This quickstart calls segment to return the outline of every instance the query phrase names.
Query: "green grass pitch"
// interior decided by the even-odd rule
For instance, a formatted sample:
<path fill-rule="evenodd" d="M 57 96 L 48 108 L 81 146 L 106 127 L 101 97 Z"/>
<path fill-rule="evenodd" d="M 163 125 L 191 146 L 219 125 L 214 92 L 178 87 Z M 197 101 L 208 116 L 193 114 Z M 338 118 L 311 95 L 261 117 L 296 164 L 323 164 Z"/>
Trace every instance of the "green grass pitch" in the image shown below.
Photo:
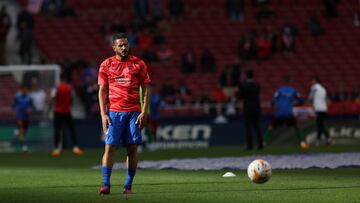
<path fill-rule="evenodd" d="M 244 170 L 230 170 L 238 176 L 231 178 L 223 178 L 222 175 L 228 170 L 210 171 L 149 170 L 139 169 L 134 181 L 133 189 L 136 194 L 126 200 L 121 193 L 125 174 L 124 170 L 114 170 L 112 177 L 112 187 L 111 194 L 107 196 L 97 195 L 101 180 L 101 172 L 90 168 L 100 164 L 102 150 L 87 150 L 83 156 L 75 156 L 67 151 L 60 157 L 54 158 L 47 152 L 15 153 L 0 153 L 0 203 L 15 202 L 95 202 L 140 202 L 145 203 L 152 202 L 156 203 L 219 202 L 310 202 L 360 202 L 360 168 L 314 169 L 273 170 L 273 175 L 269 182 L 259 185 L 250 182 Z M 279 154 L 302 153 L 301 151 L 292 147 L 272 147 L 261 151 L 247 152 L 236 146 L 230 147 L 217 147 L 205 149 L 157 151 L 153 152 L 144 151 L 140 156 L 142 160 L 167 159 L 171 158 L 239 156 L 251 154 Z M 330 148 L 312 148 L 309 153 L 329 151 L 333 152 L 360 151 L 360 147 L 356 144 L 346 146 L 334 146 Z M 121 149 L 117 155 L 119 161 L 123 160 L 124 153 Z"/>

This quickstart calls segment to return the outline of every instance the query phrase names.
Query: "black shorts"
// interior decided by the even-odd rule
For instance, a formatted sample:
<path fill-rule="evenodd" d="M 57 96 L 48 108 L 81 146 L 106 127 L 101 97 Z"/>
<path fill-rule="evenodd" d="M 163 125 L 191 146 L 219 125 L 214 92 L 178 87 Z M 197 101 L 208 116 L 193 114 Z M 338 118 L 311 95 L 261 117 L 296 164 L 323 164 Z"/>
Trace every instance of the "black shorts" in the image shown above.
<path fill-rule="evenodd" d="M 271 123 L 271 126 L 275 128 L 285 124 L 287 126 L 295 126 L 297 125 L 297 121 L 295 117 L 291 117 L 285 118 L 274 117 Z"/>

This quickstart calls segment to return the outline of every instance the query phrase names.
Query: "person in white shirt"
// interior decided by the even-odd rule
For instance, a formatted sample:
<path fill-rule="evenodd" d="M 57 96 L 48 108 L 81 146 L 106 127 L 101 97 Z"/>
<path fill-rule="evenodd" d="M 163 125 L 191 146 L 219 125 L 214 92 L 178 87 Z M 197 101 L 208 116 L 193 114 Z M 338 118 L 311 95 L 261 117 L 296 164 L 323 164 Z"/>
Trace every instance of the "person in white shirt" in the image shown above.
<path fill-rule="evenodd" d="M 327 92 L 325 88 L 321 83 L 319 78 L 318 77 L 314 77 L 312 81 L 312 84 L 309 96 L 309 101 L 312 102 L 314 110 L 316 114 L 317 134 L 318 143 L 320 143 L 322 136 L 322 134 L 324 134 L 326 139 L 326 145 L 330 145 L 331 144 L 331 140 L 329 136 L 329 134 L 325 126 L 325 122 L 324 122 L 326 118 L 328 109 L 328 99 Z"/>

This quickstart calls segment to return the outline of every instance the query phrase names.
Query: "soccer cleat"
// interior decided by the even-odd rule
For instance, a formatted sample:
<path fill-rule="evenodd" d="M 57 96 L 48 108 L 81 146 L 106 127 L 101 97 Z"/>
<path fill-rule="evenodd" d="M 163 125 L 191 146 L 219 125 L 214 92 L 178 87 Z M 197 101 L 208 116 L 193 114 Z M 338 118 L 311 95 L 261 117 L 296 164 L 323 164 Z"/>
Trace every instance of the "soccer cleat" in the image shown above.
<path fill-rule="evenodd" d="M 105 186 L 103 183 L 99 190 L 99 194 L 102 195 L 106 195 L 110 194 L 110 186 Z"/>
<path fill-rule="evenodd" d="M 83 155 L 84 152 L 77 147 L 74 147 L 72 152 L 74 153 L 72 154 L 79 155 Z"/>
<path fill-rule="evenodd" d="M 124 188 L 123 192 L 123 196 L 124 195 L 127 200 L 128 198 L 129 197 L 134 194 L 130 189 Z"/>
<path fill-rule="evenodd" d="M 328 147 L 334 143 L 332 139 L 331 138 L 327 138 L 325 145 Z"/>
<path fill-rule="evenodd" d="M 304 141 L 303 140 L 300 144 L 300 148 L 304 150 L 306 150 L 310 148 L 309 144 Z"/>
<path fill-rule="evenodd" d="M 61 152 L 59 149 L 56 149 L 52 151 L 51 155 L 55 157 L 56 157 L 60 156 Z"/>

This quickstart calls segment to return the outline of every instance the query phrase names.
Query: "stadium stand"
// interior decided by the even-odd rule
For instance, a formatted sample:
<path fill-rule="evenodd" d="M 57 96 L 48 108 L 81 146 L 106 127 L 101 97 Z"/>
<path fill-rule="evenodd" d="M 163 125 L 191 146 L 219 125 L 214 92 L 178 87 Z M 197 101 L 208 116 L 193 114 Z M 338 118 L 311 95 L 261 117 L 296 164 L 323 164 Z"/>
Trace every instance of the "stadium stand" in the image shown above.
<path fill-rule="evenodd" d="M 244 62 L 244 68 L 250 67 L 254 69 L 257 78 L 263 89 L 261 97 L 265 105 L 269 102 L 274 91 L 280 84 L 284 72 L 294 77 L 294 86 L 304 95 L 308 95 L 311 77 L 318 74 L 331 92 L 336 90 L 340 84 L 350 91 L 354 87 L 360 86 L 358 78 L 360 74 L 360 28 L 353 26 L 353 18 L 358 6 L 356 0 L 339 1 L 337 18 L 326 18 L 320 0 L 300 0 L 296 1 L 284 0 L 271 1 L 270 8 L 277 15 L 258 22 L 255 17 L 257 9 L 251 5 L 251 1 L 245 1 L 245 18 L 243 22 L 229 20 L 224 9 L 225 0 L 212 1 L 204 0 L 185 0 L 185 17 L 180 20 L 171 22 L 171 31 L 166 34 L 166 45 L 174 51 L 176 57 L 172 62 L 164 64 L 151 64 L 151 71 L 155 82 L 160 84 L 171 77 L 174 81 L 185 80 L 194 97 L 200 96 L 214 88 L 217 84 L 218 78 L 224 67 L 232 61 L 237 52 L 237 44 L 241 36 L 246 32 L 252 29 L 258 30 L 271 26 L 277 36 L 279 42 L 281 28 L 287 23 L 292 23 L 298 28 L 299 34 L 296 43 L 295 53 L 289 57 L 279 53 L 273 55 L 270 59 L 260 62 L 253 60 Z M 134 16 L 132 1 L 128 0 L 119 1 L 115 0 L 87 0 L 68 0 L 68 4 L 75 9 L 77 15 L 66 17 L 51 17 L 43 15 L 35 15 L 34 33 L 36 44 L 50 62 L 61 62 L 68 58 L 82 58 L 88 61 L 101 61 L 112 53 L 108 43 L 100 33 L 99 29 L 103 22 L 118 18 L 125 22 L 130 22 Z M 192 74 L 185 74 L 181 72 L 180 63 L 180 55 L 190 45 L 194 48 L 198 60 L 202 49 L 208 48 L 214 53 L 217 63 L 217 70 L 213 73 L 201 73 L 198 65 L 196 72 Z M 326 34 L 316 38 L 312 37 L 308 29 L 308 22 L 311 16 L 317 16 Z M 134 53 L 141 54 L 141 49 L 135 47 Z"/>

